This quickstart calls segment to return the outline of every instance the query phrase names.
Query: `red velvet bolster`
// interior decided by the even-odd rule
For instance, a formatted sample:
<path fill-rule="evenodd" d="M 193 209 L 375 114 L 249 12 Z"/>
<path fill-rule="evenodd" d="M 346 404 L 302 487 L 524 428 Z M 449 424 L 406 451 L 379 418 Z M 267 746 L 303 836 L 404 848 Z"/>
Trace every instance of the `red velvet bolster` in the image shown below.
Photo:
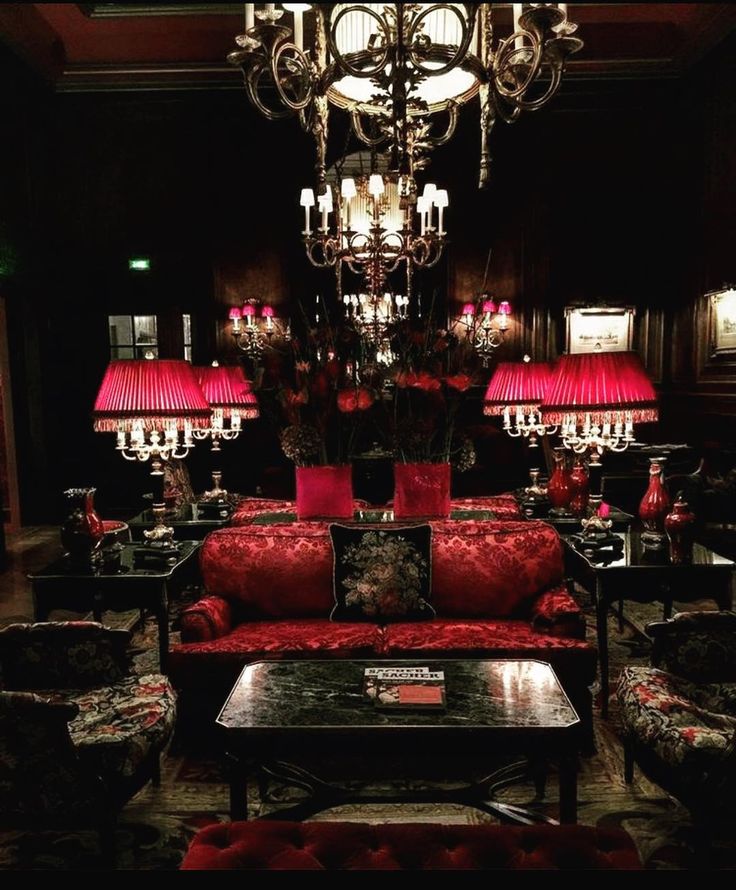
<path fill-rule="evenodd" d="M 569 592 L 566 585 L 559 585 L 542 593 L 532 604 L 530 610 L 530 616 L 534 629 L 554 635 L 571 636 L 584 639 L 585 635 L 585 624 L 581 608 Z"/>
<path fill-rule="evenodd" d="M 183 612 L 181 618 L 181 636 L 182 642 L 204 642 L 216 639 L 225 635 L 232 630 L 232 610 L 229 602 L 218 596 L 211 595 L 203 598 Z"/>

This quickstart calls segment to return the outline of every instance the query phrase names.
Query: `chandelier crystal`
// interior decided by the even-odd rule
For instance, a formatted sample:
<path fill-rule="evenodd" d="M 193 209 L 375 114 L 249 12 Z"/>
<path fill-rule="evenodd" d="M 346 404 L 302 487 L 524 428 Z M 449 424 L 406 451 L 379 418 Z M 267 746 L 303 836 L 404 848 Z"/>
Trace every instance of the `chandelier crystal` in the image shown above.
<path fill-rule="evenodd" d="M 330 105 L 343 110 L 350 116 L 352 132 L 366 147 L 390 152 L 392 171 L 413 180 L 416 171 L 426 166 L 431 149 L 448 141 L 455 131 L 460 107 L 479 97 L 481 139 L 480 186 L 487 184 L 490 164 L 488 138 L 496 120 L 515 121 L 523 110 L 541 109 L 558 91 L 568 56 L 582 49 L 582 41 L 573 35 L 577 26 L 567 20 L 567 4 L 513 4 L 513 23 L 506 36 L 499 40 L 494 32 L 499 5 L 487 3 L 344 3 L 314 4 L 245 4 L 245 33 L 235 38 L 239 48 L 227 60 L 242 69 L 249 100 L 270 120 L 297 115 L 304 130 L 313 134 L 317 152 L 318 195 L 325 194 Z"/>

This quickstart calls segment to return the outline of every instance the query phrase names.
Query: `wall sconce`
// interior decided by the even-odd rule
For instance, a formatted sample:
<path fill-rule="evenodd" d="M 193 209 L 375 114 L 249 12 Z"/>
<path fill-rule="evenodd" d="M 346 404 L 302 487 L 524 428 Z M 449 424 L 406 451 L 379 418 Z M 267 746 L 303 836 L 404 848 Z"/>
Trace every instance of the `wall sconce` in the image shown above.
<path fill-rule="evenodd" d="M 242 308 L 232 307 L 229 311 L 229 318 L 232 323 L 231 333 L 238 349 L 254 360 L 259 359 L 265 349 L 274 348 L 274 340 L 290 341 L 291 337 L 290 319 L 279 319 L 275 314 L 274 308 L 267 304 L 261 305 L 256 301 L 250 300 L 245 302 Z"/>
<path fill-rule="evenodd" d="M 468 302 L 463 305 L 460 318 L 456 321 L 466 329 L 466 336 L 481 359 L 484 367 L 488 367 L 489 361 L 496 349 L 501 345 L 509 328 L 509 317 L 512 311 L 510 303 L 505 300 L 497 303 L 487 292 L 479 295 L 475 302 Z"/>

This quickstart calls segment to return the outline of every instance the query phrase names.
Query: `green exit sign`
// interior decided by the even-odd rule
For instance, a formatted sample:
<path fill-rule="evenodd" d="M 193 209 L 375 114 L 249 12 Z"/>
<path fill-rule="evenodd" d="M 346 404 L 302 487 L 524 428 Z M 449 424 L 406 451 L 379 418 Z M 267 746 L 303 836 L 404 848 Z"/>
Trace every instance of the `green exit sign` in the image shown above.
<path fill-rule="evenodd" d="M 128 259 L 128 266 L 129 270 L 142 271 L 150 271 L 151 265 L 150 258 L 137 257 Z"/>

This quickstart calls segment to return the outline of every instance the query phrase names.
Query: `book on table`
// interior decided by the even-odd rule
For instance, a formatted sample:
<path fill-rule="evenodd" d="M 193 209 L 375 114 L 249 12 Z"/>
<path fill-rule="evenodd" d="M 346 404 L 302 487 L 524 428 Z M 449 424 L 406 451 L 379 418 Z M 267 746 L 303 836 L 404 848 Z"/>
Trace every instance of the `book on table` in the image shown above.
<path fill-rule="evenodd" d="M 386 667 L 384 668 L 366 668 L 364 672 L 363 693 L 365 698 L 373 702 L 376 708 L 388 710 L 409 708 L 432 709 L 444 708 L 446 704 L 444 671 L 430 671 L 428 667 Z"/>

